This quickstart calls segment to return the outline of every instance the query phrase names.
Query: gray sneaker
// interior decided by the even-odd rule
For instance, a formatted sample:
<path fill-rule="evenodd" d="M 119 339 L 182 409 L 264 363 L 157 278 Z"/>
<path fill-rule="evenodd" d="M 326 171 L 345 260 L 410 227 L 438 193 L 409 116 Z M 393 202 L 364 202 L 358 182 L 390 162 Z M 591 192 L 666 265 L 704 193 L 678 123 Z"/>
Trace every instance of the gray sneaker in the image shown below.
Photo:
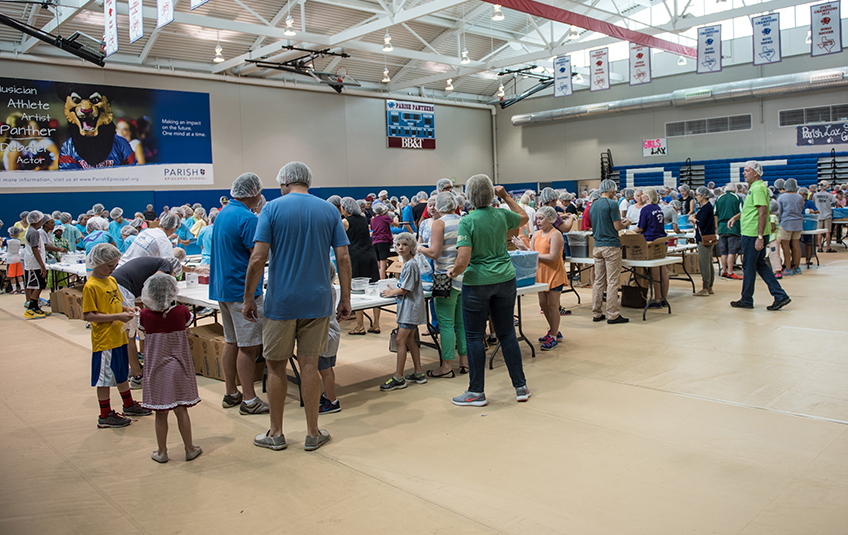
<path fill-rule="evenodd" d="M 467 390 L 465 393 L 459 396 L 452 398 L 452 402 L 456 405 L 461 406 L 476 406 L 481 407 L 487 405 L 487 401 L 484 393 L 474 393 Z"/>
<path fill-rule="evenodd" d="M 269 407 L 268 403 L 259 399 L 255 403 L 251 404 L 247 404 L 246 402 L 241 402 L 239 409 L 239 413 L 243 415 L 254 414 L 265 414 L 269 413 Z"/>
<path fill-rule="evenodd" d="M 321 429 L 320 428 L 318 436 L 307 436 L 305 440 L 304 450 L 309 451 L 313 451 L 318 449 L 326 443 L 330 441 L 331 437 L 329 433 L 325 430 Z"/>
<path fill-rule="evenodd" d="M 420 384 L 424 384 L 428 382 L 427 378 L 423 372 L 419 373 L 412 373 L 404 376 L 405 381 Z"/>
<path fill-rule="evenodd" d="M 104 418 L 99 416 L 97 427 L 100 428 L 116 428 L 125 427 L 131 424 L 131 419 L 121 416 L 113 410 Z"/>
<path fill-rule="evenodd" d="M 243 396 L 241 392 L 237 392 L 235 395 L 225 394 L 222 401 L 222 407 L 226 409 L 234 407 L 240 404 L 243 400 Z"/>
<path fill-rule="evenodd" d="M 531 393 L 526 385 L 521 387 L 516 388 L 516 401 L 521 402 L 527 401 L 531 397 Z"/>
<path fill-rule="evenodd" d="M 277 451 L 282 450 L 287 448 L 287 444 L 284 435 L 282 434 L 276 437 L 269 437 L 270 430 L 264 434 L 260 434 L 256 435 L 253 442 L 255 446 L 261 447 Z"/>
<path fill-rule="evenodd" d="M 141 406 L 138 401 L 134 401 L 132 405 L 128 407 L 123 407 L 121 412 L 125 415 L 141 416 L 146 416 L 152 414 L 152 411 Z"/>

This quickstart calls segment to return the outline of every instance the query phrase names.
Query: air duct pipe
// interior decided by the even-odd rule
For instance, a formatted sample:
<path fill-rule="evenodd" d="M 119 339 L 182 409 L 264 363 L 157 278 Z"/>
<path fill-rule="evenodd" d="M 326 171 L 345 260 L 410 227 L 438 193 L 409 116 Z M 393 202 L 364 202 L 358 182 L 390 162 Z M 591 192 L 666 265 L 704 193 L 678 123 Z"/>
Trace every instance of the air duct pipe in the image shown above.
<path fill-rule="evenodd" d="M 685 106 L 690 105 L 784 95 L 831 89 L 848 86 L 848 67 L 843 67 L 816 71 L 733 82 L 680 90 L 670 93 L 573 107 L 528 114 L 515 115 L 511 119 L 513 126 L 521 126 L 564 121 L 593 116 L 642 110 Z"/>

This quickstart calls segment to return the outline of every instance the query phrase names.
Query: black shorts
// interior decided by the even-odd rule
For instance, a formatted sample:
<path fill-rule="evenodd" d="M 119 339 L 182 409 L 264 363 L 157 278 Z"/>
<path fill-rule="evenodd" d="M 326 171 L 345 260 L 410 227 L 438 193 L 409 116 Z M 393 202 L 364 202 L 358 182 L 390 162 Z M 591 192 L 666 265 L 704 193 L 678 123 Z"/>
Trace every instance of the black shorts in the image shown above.
<path fill-rule="evenodd" d="M 374 243 L 373 247 L 377 256 L 378 261 L 387 260 L 390 254 L 391 243 Z"/>
<path fill-rule="evenodd" d="M 40 270 L 25 270 L 24 276 L 25 284 L 25 288 L 31 290 L 42 290 L 46 288 L 46 280 L 41 274 Z"/>

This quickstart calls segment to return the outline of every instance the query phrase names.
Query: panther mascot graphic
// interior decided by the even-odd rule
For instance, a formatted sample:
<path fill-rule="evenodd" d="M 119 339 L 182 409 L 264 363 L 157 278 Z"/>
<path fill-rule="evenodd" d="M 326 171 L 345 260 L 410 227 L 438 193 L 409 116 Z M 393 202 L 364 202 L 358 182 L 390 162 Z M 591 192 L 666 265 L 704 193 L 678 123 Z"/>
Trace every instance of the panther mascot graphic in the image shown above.
<path fill-rule="evenodd" d="M 62 144 L 59 157 L 59 168 L 66 170 L 100 168 L 136 164 L 136 157 L 128 141 L 116 133 L 116 126 L 113 121 L 113 114 L 109 92 L 106 88 L 80 84 L 59 84 L 59 98 L 64 100 L 64 111 L 68 124 L 70 137 Z"/>

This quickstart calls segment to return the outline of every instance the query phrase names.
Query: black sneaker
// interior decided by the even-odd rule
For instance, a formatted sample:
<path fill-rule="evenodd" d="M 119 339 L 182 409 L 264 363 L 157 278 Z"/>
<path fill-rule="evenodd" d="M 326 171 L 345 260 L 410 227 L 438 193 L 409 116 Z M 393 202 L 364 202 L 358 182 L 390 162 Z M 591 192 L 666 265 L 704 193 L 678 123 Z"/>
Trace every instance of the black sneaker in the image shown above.
<path fill-rule="evenodd" d="M 754 305 L 750 303 L 745 303 L 740 300 L 738 301 L 733 301 L 729 304 L 735 308 L 749 309 L 753 309 Z"/>
<path fill-rule="evenodd" d="M 593 315 L 593 322 L 600 322 L 605 320 L 606 319 L 605 315 L 601 315 L 600 317 L 594 317 Z"/>
<path fill-rule="evenodd" d="M 116 428 L 125 427 L 131 424 L 131 419 L 125 417 L 118 414 L 112 409 L 105 418 L 99 416 L 97 427 L 100 428 Z"/>
<path fill-rule="evenodd" d="M 618 324 L 625 323 L 629 322 L 629 319 L 620 315 L 614 319 L 608 319 L 607 322 L 609 324 Z"/>
<path fill-rule="evenodd" d="M 423 372 L 419 373 L 414 373 L 406 375 L 404 378 L 406 382 L 412 382 L 418 384 L 424 384 L 428 382 L 427 378 Z"/>
<path fill-rule="evenodd" d="M 336 413 L 341 411 L 340 405 L 340 401 L 338 399 L 334 402 L 332 402 L 322 394 L 322 395 L 319 407 L 319 414 L 323 414 Z"/>
<path fill-rule="evenodd" d="M 393 376 L 379 387 L 381 391 L 386 392 L 399 389 L 403 389 L 407 387 L 407 383 L 404 378 L 397 378 Z"/>
<path fill-rule="evenodd" d="M 775 311 L 779 310 L 792 301 L 788 296 L 786 298 L 779 300 L 775 300 L 772 305 L 765 307 L 770 311 Z"/>
<path fill-rule="evenodd" d="M 152 411 L 141 406 L 138 401 L 134 401 L 132 405 L 128 407 L 123 407 L 122 412 L 125 415 L 142 416 L 146 416 L 152 414 Z"/>

